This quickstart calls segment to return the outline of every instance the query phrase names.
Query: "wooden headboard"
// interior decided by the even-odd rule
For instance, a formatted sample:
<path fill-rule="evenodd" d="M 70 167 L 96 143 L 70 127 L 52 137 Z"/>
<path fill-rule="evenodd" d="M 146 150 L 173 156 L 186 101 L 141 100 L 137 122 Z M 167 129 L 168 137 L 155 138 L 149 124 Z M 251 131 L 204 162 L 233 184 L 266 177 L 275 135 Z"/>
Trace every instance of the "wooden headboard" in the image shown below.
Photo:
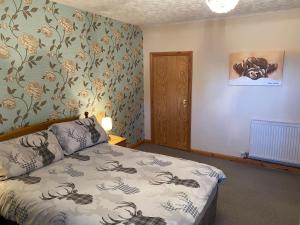
<path fill-rule="evenodd" d="M 73 117 L 55 120 L 49 120 L 49 121 L 38 124 L 36 124 L 26 127 L 18 128 L 12 131 L 5 133 L 2 135 L 0 135 L 0 141 L 3 141 L 19 137 L 25 135 L 43 130 L 48 129 L 48 127 L 52 125 L 52 124 L 64 122 L 71 121 L 75 120 L 79 118 L 79 116 L 77 116 Z"/>

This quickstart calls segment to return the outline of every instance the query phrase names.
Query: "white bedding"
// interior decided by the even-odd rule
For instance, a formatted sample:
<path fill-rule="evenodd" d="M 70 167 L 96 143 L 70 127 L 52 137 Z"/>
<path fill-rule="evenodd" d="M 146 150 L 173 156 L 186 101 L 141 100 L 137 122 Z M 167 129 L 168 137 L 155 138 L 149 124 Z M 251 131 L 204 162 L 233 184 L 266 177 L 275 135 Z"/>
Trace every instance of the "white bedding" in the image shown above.
<path fill-rule="evenodd" d="M 15 221 L 20 224 L 33 225 L 49 224 L 84 225 L 106 224 L 104 225 L 123 224 L 150 225 L 161 225 L 165 224 L 174 225 L 192 225 L 203 209 L 212 191 L 219 181 L 225 178 L 224 172 L 214 167 L 191 161 L 155 154 L 132 150 L 127 148 L 106 144 L 100 144 L 80 152 L 80 156 L 74 155 L 32 172 L 29 176 L 23 176 L 0 182 L 0 214 L 5 218 Z"/>

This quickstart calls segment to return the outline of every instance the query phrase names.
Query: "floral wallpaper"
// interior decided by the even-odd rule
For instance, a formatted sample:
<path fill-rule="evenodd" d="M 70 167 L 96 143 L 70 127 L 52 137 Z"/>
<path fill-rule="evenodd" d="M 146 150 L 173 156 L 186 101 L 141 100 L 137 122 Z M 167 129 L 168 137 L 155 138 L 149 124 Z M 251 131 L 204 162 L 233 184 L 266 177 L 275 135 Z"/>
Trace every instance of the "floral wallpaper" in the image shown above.
<path fill-rule="evenodd" d="M 139 27 L 123 23 L 97 15 L 75 9 L 46 0 L 0 0 L 0 122 L 0 133 L 16 128 L 51 119 L 67 117 L 78 114 L 82 115 L 84 111 L 89 111 L 92 115 L 100 111 L 113 118 L 113 133 L 127 137 L 130 143 L 135 143 L 144 137 L 143 110 L 143 67 L 142 32 Z"/>

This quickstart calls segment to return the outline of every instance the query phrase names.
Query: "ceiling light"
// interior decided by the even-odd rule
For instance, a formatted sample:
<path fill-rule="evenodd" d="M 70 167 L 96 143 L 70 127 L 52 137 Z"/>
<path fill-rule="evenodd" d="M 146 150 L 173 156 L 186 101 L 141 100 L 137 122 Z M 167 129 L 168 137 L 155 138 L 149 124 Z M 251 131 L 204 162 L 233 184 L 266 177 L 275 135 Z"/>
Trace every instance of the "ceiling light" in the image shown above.
<path fill-rule="evenodd" d="M 235 8 L 239 1 L 240 0 L 206 0 L 206 2 L 209 7 L 213 12 L 218 13 L 227 13 Z"/>

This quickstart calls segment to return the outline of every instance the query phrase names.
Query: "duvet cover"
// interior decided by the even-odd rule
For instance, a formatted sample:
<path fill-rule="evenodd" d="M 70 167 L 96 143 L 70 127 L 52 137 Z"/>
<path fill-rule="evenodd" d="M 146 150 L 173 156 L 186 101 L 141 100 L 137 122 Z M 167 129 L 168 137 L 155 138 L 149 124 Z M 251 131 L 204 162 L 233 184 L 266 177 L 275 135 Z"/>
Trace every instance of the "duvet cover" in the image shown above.
<path fill-rule="evenodd" d="M 225 178 L 224 172 L 214 167 L 191 161 L 156 154 L 148 153 L 108 144 L 100 144 L 73 154 L 59 161 L 25 175 L 0 182 L 0 215 L 21 225 L 39 225 L 43 224 L 56 225 L 115 225 L 119 224 L 136 225 L 193 225 L 197 217 L 203 209 L 212 191 L 220 180 Z"/>

